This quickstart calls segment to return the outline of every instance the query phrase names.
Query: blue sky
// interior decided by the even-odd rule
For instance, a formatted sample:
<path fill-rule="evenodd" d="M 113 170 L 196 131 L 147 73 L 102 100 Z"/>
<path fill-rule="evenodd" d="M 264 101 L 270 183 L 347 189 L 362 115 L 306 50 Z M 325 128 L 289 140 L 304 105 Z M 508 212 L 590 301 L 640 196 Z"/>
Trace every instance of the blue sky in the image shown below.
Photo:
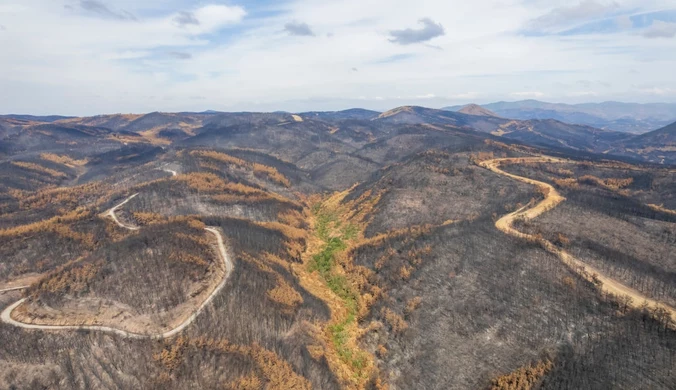
<path fill-rule="evenodd" d="M 228 1 L 144 0 L 3 0 L 0 6 L 0 113 L 64 114 L 85 115 L 101 113 L 200 110 L 212 109 L 228 111 L 331 110 L 360 107 L 382 110 L 408 104 L 436 107 L 474 102 L 536 98 L 542 100 L 573 103 L 591 101 L 676 102 L 676 1 L 670 0 L 333 0 Z"/>

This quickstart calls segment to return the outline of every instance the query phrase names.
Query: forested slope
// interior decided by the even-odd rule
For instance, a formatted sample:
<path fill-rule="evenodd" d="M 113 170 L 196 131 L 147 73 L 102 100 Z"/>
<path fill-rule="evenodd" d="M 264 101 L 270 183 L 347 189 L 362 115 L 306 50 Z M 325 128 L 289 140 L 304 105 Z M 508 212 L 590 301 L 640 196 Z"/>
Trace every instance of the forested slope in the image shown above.
<path fill-rule="evenodd" d="M 22 329 L 10 323 L 0 322 L 0 388 L 108 389 L 129 388 L 156 389 L 309 389 L 452 389 L 485 388 L 602 389 L 673 388 L 676 381 L 676 335 L 672 320 L 659 310 L 604 293 L 601 285 L 559 259 L 547 241 L 612 279 L 666 305 L 676 306 L 676 211 L 673 168 L 618 162 L 581 145 L 591 138 L 599 145 L 615 142 L 615 134 L 555 123 L 515 122 L 501 118 L 404 108 L 382 114 L 361 110 L 332 113 L 246 113 L 114 115 L 85 118 L 63 118 L 52 121 L 4 119 L 0 123 L 0 289 L 28 284 L 28 288 L 0 293 L 0 312 L 24 299 L 9 315 L 15 321 L 53 327 L 48 329 Z M 506 234 L 495 225 L 504 216 L 534 207 L 550 195 L 543 188 L 485 168 L 483 162 L 510 157 L 517 163 L 500 166 L 505 172 L 550 185 L 565 199 L 536 218 L 516 220 L 513 227 L 535 241 Z M 150 335 L 168 331 L 193 314 L 194 322 L 162 340 L 128 338 L 116 332 L 66 328 L 87 324 Z M 233 269 L 225 275 L 215 235 L 206 229 L 215 229 L 222 237 Z"/>

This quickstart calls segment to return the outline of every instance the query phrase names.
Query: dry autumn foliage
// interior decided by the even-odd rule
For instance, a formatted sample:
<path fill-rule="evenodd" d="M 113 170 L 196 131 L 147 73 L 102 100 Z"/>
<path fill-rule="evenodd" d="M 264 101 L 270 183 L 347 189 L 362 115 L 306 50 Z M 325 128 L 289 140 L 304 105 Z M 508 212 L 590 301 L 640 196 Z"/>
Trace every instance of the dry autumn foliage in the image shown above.
<path fill-rule="evenodd" d="M 279 172 L 276 168 L 267 166 L 262 164 L 253 163 L 253 169 L 254 175 L 270 180 L 287 188 L 291 186 L 291 184 L 289 180 Z"/>
<path fill-rule="evenodd" d="M 613 190 L 619 190 L 627 187 L 633 183 L 633 178 L 619 179 L 621 178 L 613 178 L 601 179 L 597 177 L 590 175 L 586 175 L 579 178 L 578 181 L 580 183 L 601 187 Z"/>
<path fill-rule="evenodd" d="M 284 312 L 290 313 L 297 307 L 303 303 L 303 298 L 281 275 L 265 262 L 270 259 L 277 264 L 283 263 L 283 260 L 271 254 L 267 254 L 260 260 L 246 253 L 242 253 L 241 258 L 256 265 L 260 270 L 274 276 L 275 280 L 275 287 L 267 291 L 266 295 L 273 301 L 285 306 Z"/>
<path fill-rule="evenodd" d="M 567 189 L 579 189 L 579 184 L 577 180 L 578 179 L 571 178 L 567 178 L 565 179 L 553 179 L 554 184 L 558 187 L 560 188 Z"/>
<path fill-rule="evenodd" d="M 218 176 L 212 173 L 207 173 L 198 172 L 179 175 L 173 178 L 178 181 L 184 182 L 192 189 L 203 192 L 221 192 L 227 190 L 227 185 L 225 181 Z"/>
<path fill-rule="evenodd" d="M 503 375 L 492 380 L 490 390 L 530 390 L 553 368 L 553 362 L 546 360 L 533 365 L 522 367 L 509 374 Z"/>
<path fill-rule="evenodd" d="M 415 269 L 411 266 L 405 264 L 400 268 L 399 273 L 400 278 L 405 281 L 409 279 Z"/>
<path fill-rule="evenodd" d="M 385 320 L 395 334 L 401 334 L 408 329 L 408 325 L 404 318 L 392 310 L 388 308 L 381 308 L 381 314 L 385 319 Z"/>
<path fill-rule="evenodd" d="M 277 275 L 276 282 L 277 283 L 276 287 L 266 293 L 270 299 L 276 302 L 287 306 L 291 308 L 295 308 L 303 303 L 303 299 L 301 295 L 285 280 L 281 276 Z"/>
<path fill-rule="evenodd" d="M 267 382 L 268 388 L 275 389 L 303 390 L 307 390 L 311 389 L 311 385 L 308 380 L 294 372 L 290 364 L 273 352 L 254 344 L 251 349 L 251 354 L 265 378 Z"/>
<path fill-rule="evenodd" d="M 306 227 L 306 223 L 305 218 L 301 212 L 292 209 L 288 209 L 281 212 L 277 215 L 277 218 L 280 223 L 299 229 L 302 229 Z"/>
<path fill-rule="evenodd" d="M 229 155 L 224 153 L 213 151 L 205 151 L 202 150 L 198 151 L 194 151 L 190 152 L 190 155 L 199 157 L 203 157 L 212 159 L 220 162 L 237 166 L 242 167 L 247 165 L 246 161 Z"/>
<path fill-rule="evenodd" d="M 161 215 L 156 213 L 148 212 L 133 212 L 132 215 L 134 219 L 139 225 L 143 226 L 156 224 L 164 222 L 165 218 Z"/>
<path fill-rule="evenodd" d="M 28 170 L 43 174 L 45 174 L 55 178 L 64 178 L 68 176 L 65 173 L 49 168 L 40 165 L 35 163 L 16 161 L 10 163 L 13 165 L 27 170 Z"/>
<path fill-rule="evenodd" d="M 239 183 L 227 182 L 216 174 L 208 172 L 196 172 L 187 174 L 177 175 L 174 179 L 187 184 L 192 189 L 202 193 L 210 194 L 210 198 L 216 202 L 229 203 L 245 202 L 250 203 L 271 200 L 276 200 L 281 202 L 293 204 L 294 203 L 276 194 L 267 192 Z"/>
<path fill-rule="evenodd" d="M 25 198 L 19 198 L 19 204 L 21 209 L 32 209 L 43 208 L 48 205 L 58 205 L 66 209 L 73 209 L 81 205 L 81 201 L 92 195 L 103 192 L 104 188 L 102 184 L 98 183 L 92 183 L 73 187 L 68 187 L 52 188 L 40 191 Z"/>
<path fill-rule="evenodd" d="M 251 163 L 244 160 L 221 152 L 211 151 L 194 151 L 189 154 L 195 156 L 212 159 L 222 163 L 233 165 L 245 169 L 252 170 L 254 175 L 258 177 L 270 180 L 287 188 L 291 185 L 290 181 L 275 168 L 258 163 Z"/>
<path fill-rule="evenodd" d="M 154 360 L 159 361 L 163 365 L 170 371 L 175 370 L 181 362 L 183 355 L 183 353 L 188 341 L 184 336 L 179 336 L 172 345 L 170 345 L 162 349 L 160 352 L 153 355 Z"/>
<path fill-rule="evenodd" d="M 41 293 L 64 294 L 76 294 L 85 291 L 96 276 L 100 270 L 103 264 L 102 262 L 78 264 L 76 260 L 51 272 L 30 289 L 29 293 L 33 298 L 37 298 Z"/>
<path fill-rule="evenodd" d="M 241 378 L 230 384 L 230 388 L 239 383 L 249 386 L 259 384 L 263 388 L 275 389 L 306 390 L 312 389 L 309 381 L 295 372 L 290 364 L 275 353 L 264 348 L 255 343 L 251 345 L 236 345 L 224 340 L 208 339 L 203 337 L 192 339 L 182 336 L 153 355 L 154 360 L 158 361 L 170 371 L 175 370 L 193 351 L 202 350 L 214 353 L 238 354 L 251 359 L 256 365 L 256 369 L 262 378 L 262 380 L 253 374 L 245 378 Z"/>
<path fill-rule="evenodd" d="M 228 390 L 258 390 L 263 389 L 263 384 L 257 376 L 252 374 L 248 376 L 243 376 L 232 382 L 225 387 Z"/>
<path fill-rule="evenodd" d="M 406 306 L 404 310 L 404 314 L 407 316 L 413 313 L 419 306 L 422 302 L 422 298 L 420 297 L 414 297 L 407 301 L 407 302 Z"/>
<path fill-rule="evenodd" d="M 59 155 L 51 153 L 44 153 L 39 156 L 43 160 L 52 162 L 56 163 L 70 167 L 81 166 L 87 164 L 88 160 L 86 159 L 77 160 L 70 157 L 66 155 Z"/>
<path fill-rule="evenodd" d="M 69 228 L 66 224 L 82 220 L 91 217 L 92 213 L 88 210 L 84 208 L 80 208 L 63 215 L 53 217 L 47 220 L 37 222 L 12 228 L 0 230 L 0 237 L 15 237 L 24 236 L 41 232 L 49 232 L 54 233 L 66 238 L 78 240 L 87 245 L 93 245 L 93 236 L 90 234 L 76 232 Z"/>
<path fill-rule="evenodd" d="M 408 251 L 408 256 L 409 260 L 412 265 L 418 265 L 422 264 L 422 257 L 429 256 L 432 252 L 432 248 L 430 245 L 426 245 L 421 248 L 414 248 Z"/>

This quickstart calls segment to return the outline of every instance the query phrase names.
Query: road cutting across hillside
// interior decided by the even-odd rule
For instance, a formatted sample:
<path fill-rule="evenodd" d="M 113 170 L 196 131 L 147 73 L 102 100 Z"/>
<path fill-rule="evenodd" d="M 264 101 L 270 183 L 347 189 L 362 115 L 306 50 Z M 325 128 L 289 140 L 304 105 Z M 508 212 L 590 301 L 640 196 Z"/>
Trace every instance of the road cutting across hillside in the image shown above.
<path fill-rule="evenodd" d="M 140 228 L 135 226 L 123 224 L 117 217 L 115 213 L 119 208 L 123 206 L 134 198 L 139 194 L 137 193 L 132 195 L 119 204 L 115 206 L 102 215 L 109 217 L 119 226 L 128 230 L 139 230 Z"/>
<path fill-rule="evenodd" d="M 650 309 L 664 309 L 671 315 L 672 324 L 676 324 L 676 309 L 664 303 L 648 297 L 640 292 L 617 281 L 603 274 L 600 270 L 587 264 L 573 256 L 563 249 L 558 247 L 549 241 L 517 230 L 512 226 L 517 219 L 531 220 L 554 208 L 566 200 L 552 185 L 525 177 L 519 176 L 504 171 L 499 167 L 504 164 L 535 163 L 573 163 L 572 161 L 545 156 L 533 157 L 501 158 L 483 161 L 479 165 L 496 173 L 524 183 L 534 185 L 541 189 L 545 196 L 543 200 L 530 207 L 526 206 L 502 217 L 495 223 L 496 228 L 509 235 L 542 244 L 546 250 L 558 256 L 566 265 L 586 279 L 595 282 L 603 292 L 620 297 L 627 297 L 631 299 L 629 306 L 637 308 L 646 307 Z"/>
<path fill-rule="evenodd" d="M 21 299 L 6 308 L 0 315 L 0 320 L 4 323 L 25 329 L 49 331 L 80 330 L 87 330 L 107 333 L 131 339 L 164 339 L 173 337 L 182 331 L 193 322 L 204 309 L 224 287 L 234 267 L 232 262 L 229 256 L 222 236 L 219 230 L 214 227 L 206 227 L 205 230 L 211 233 L 215 236 L 219 254 L 225 270 L 222 280 L 192 314 L 182 322 L 172 329 L 165 332 L 153 334 L 144 334 L 131 332 L 107 326 L 89 325 L 44 325 L 23 323 L 12 318 L 12 313 L 15 309 L 23 304 L 28 298 Z M 115 211 L 139 194 L 134 194 L 121 203 L 115 206 L 103 215 L 109 216 L 121 227 L 130 230 L 139 230 L 138 227 L 126 225 L 120 222 L 115 215 Z M 19 290 L 28 288 L 30 286 L 21 286 L 0 290 L 0 293 Z"/>
<path fill-rule="evenodd" d="M 222 280 L 206 299 L 202 303 L 189 317 L 174 328 L 166 332 L 155 334 L 143 334 L 131 332 L 107 326 L 51 325 L 28 324 L 14 320 L 11 315 L 14 310 L 26 301 L 27 298 L 23 298 L 6 308 L 0 315 L 0 320 L 4 323 L 25 329 L 49 331 L 78 330 L 85 330 L 96 331 L 113 334 L 123 337 L 133 339 L 161 339 L 170 338 L 178 334 L 191 324 L 204 309 L 224 287 L 233 269 L 233 265 L 227 252 L 222 235 L 216 228 L 208 227 L 204 229 L 216 236 L 219 254 L 224 264 L 225 269 L 225 273 Z M 27 285 L 22 287 L 3 291 L 17 290 L 27 288 Z"/>
<path fill-rule="evenodd" d="M 163 171 L 171 174 L 173 176 L 171 177 L 177 176 L 178 173 L 174 170 L 168 169 L 169 168 L 164 168 Z"/>
<path fill-rule="evenodd" d="M 18 286 L 16 287 L 7 288 L 3 289 L 0 289 L 0 293 L 9 292 L 13 291 L 22 290 L 27 288 L 31 286 Z"/>

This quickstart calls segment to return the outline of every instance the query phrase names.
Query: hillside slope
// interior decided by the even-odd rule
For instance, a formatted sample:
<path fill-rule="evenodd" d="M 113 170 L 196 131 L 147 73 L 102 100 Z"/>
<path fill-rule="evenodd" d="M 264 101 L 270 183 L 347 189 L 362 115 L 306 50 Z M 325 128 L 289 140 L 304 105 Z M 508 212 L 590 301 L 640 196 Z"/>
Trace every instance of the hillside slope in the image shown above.
<path fill-rule="evenodd" d="M 182 113 L 64 119 L 51 123 L 4 119 L 0 172 L 0 388 L 101 389 L 467 389 L 482 388 L 593 389 L 671 389 L 676 381 L 676 326 L 667 307 L 676 307 L 676 175 L 670 167 L 622 162 L 599 152 L 635 141 L 649 149 L 670 141 L 674 126 L 641 137 L 549 120 L 516 120 L 407 106 L 381 113 L 359 110 L 329 113 Z M 652 159 L 660 156 L 630 152 L 629 157 Z M 630 297 L 648 297 L 648 306 Z"/>
<path fill-rule="evenodd" d="M 676 164 L 676 122 L 657 130 L 624 140 L 615 144 L 609 152 L 610 153 L 645 159 L 649 161 L 664 164 Z"/>
<path fill-rule="evenodd" d="M 648 132 L 673 122 L 676 118 L 676 104 L 640 104 L 613 102 L 578 104 L 573 105 L 557 103 L 550 103 L 533 100 L 524 100 L 513 102 L 500 102 L 481 105 L 485 109 L 490 110 L 501 116 L 520 120 L 549 119 L 575 124 L 590 126 L 598 128 L 637 134 Z M 445 107 L 446 110 L 459 111 L 463 106 Z"/>

